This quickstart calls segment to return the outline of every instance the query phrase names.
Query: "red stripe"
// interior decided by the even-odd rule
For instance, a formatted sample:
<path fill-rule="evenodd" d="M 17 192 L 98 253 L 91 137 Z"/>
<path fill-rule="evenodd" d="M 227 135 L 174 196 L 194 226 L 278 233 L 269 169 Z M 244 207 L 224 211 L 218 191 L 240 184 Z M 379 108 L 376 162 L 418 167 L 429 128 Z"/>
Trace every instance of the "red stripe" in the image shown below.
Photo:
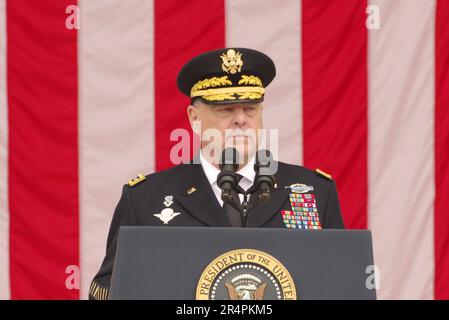
<path fill-rule="evenodd" d="M 7 1 L 8 64 L 9 148 L 9 195 L 10 217 L 10 274 L 12 299 L 79 299 L 79 290 L 68 290 L 65 285 L 66 277 L 65 270 L 68 265 L 79 265 L 78 200 L 77 90 L 77 31 L 65 28 L 66 7 L 77 2 L 73 0 L 41 0 L 37 1 Z"/>
<path fill-rule="evenodd" d="M 303 133 L 304 163 L 307 168 L 319 168 L 332 174 L 337 183 L 343 216 L 347 228 L 367 228 L 367 31 L 365 27 L 367 1 L 313 0 L 303 0 L 302 5 L 303 98 Z"/>
<path fill-rule="evenodd" d="M 436 71 L 436 86 L 435 127 L 435 213 L 434 224 L 435 228 L 434 233 L 435 241 L 435 284 L 434 289 L 435 299 L 449 299 L 449 115 L 448 111 L 449 105 L 449 0 L 439 0 L 437 4 L 436 17 L 436 41 L 435 43 L 436 55 L 435 67 Z"/>
<path fill-rule="evenodd" d="M 201 0 L 191 1 L 167 0 L 155 0 L 155 101 L 156 153 L 155 162 L 157 171 L 173 166 L 170 160 L 170 149 L 177 143 L 170 141 L 170 133 L 176 128 L 190 128 L 187 117 L 186 108 L 190 100 L 179 92 L 176 85 L 176 77 L 182 65 L 194 56 L 205 51 L 225 47 L 225 17 L 224 0 L 216 1 Z"/>

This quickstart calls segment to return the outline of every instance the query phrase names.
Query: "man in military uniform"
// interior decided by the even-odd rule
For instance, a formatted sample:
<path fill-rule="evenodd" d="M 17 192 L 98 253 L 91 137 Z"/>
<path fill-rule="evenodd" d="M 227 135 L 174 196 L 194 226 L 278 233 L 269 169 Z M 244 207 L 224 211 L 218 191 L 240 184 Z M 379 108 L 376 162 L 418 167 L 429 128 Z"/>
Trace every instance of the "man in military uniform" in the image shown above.
<path fill-rule="evenodd" d="M 203 152 L 210 141 L 202 140 L 202 150 L 192 163 L 178 165 L 171 169 L 145 176 L 141 175 L 124 185 L 121 198 L 115 210 L 108 237 L 106 255 L 99 271 L 91 284 L 89 298 L 94 299 L 107 299 L 120 226 L 159 226 L 285 228 L 309 229 L 332 228 L 344 228 L 335 183 L 330 176 L 320 170 L 312 171 L 300 166 L 277 162 L 277 171 L 274 176 L 276 183 L 269 200 L 250 211 L 243 224 L 236 210 L 227 209 L 220 196 L 221 190 L 217 184 L 217 176 L 220 172 L 218 164 L 212 155 Z M 239 179 L 239 186 L 244 190 L 248 190 L 254 183 L 255 178 L 254 163 L 254 155 L 248 147 L 251 143 L 250 137 L 241 134 L 226 136 L 226 129 L 257 130 L 262 128 L 262 103 L 266 88 L 275 76 L 275 65 L 268 56 L 255 50 L 243 48 L 227 48 L 204 53 L 194 58 L 184 65 L 178 76 L 178 86 L 180 91 L 191 98 L 191 102 L 187 109 L 187 114 L 192 125 L 194 121 L 201 121 L 201 134 L 210 129 L 216 129 L 223 136 L 224 142 L 235 142 L 243 160 L 237 172 Z M 257 192 L 249 197 L 249 204 L 254 203 L 257 198 Z"/>

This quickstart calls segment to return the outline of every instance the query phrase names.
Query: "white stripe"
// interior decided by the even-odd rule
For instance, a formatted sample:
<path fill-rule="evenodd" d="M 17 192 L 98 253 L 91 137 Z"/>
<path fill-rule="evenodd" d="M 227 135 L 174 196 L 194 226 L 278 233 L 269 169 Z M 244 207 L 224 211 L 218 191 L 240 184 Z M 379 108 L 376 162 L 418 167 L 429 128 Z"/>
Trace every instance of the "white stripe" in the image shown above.
<path fill-rule="evenodd" d="M 433 239 L 434 159 L 434 29 L 435 0 L 395 0 L 373 0 L 369 3 L 379 6 L 381 19 L 380 30 L 369 32 L 369 205 L 369 226 L 373 233 L 375 260 L 380 269 L 381 278 L 379 298 L 394 299 L 433 299 L 434 253 Z"/>
<path fill-rule="evenodd" d="M 153 38 L 153 1 L 135 0 L 128 1 L 116 0 L 102 1 L 80 0 L 81 24 L 79 32 L 79 122 L 80 176 L 81 286 L 81 297 L 86 298 L 90 283 L 99 268 L 105 253 L 107 234 L 115 206 L 119 199 L 122 185 L 140 173 L 151 173 L 154 169 L 154 141 Z"/>
<path fill-rule="evenodd" d="M 6 42 L 7 38 L 6 27 L 6 0 L 0 0 L 0 300 L 5 300 L 10 298 L 9 260 L 9 217 L 8 194 L 8 122 L 6 74 Z"/>
<path fill-rule="evenodd" d="M 282 1 L 282 5 L 271 0 L 261 0 L 256 3 L 251 0 L 227 0 L 226 5 L 226 32 L 227 46 L 254 48 L 267 54 L 274 60 L 277 70 L 277 75 L 273 82 L 268 86 L 264 103 L 264 124 L 266 128 L 274 128 L 279 130 L 279 160 L 295 164 L 302 164 L 302 140 L 301 57 L 301 12 L 300 1 L 294 0 L 288 0 Z"/>

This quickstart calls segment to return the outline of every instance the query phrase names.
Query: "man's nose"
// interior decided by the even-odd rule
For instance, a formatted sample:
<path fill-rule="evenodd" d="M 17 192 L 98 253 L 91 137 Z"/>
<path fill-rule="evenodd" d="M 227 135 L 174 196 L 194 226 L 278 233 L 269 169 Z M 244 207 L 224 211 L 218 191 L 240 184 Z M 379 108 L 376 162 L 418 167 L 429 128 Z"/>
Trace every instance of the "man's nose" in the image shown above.
<path fill-rule="evenodd" d="M 236 106 L 234 110 L 234 114 L 233 123 L 235 126 L 240 128 L 246 125 L 247 116 L 242 106 Z"/>

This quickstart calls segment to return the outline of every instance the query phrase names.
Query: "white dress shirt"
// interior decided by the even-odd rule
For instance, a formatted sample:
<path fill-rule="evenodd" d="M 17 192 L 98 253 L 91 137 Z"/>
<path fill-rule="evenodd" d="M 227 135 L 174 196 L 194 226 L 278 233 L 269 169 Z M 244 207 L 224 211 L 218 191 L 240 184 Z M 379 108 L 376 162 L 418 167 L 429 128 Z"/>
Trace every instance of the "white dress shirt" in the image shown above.
<path fill-rule="evenodd" d="M 221 198 L 221 190 L 217 184 L 217 177 L 220 172 L 220 170 L 207 161 L 202 155 L 202 152 L 200 152 L 200 160 L 202 167 L 211 186 L 217 199 L 221 206 L 223 206 L 223 202 Z M 243 168 L 236 172 L 243 177 L 238 184 L 246 191 L 253 185 L 255 177 L 254 165 L 255 161 L 255 157 L 254 156 Z M 242 203 L 243 199 L 243 195 L 239 194 L 240 200 Z"/>

